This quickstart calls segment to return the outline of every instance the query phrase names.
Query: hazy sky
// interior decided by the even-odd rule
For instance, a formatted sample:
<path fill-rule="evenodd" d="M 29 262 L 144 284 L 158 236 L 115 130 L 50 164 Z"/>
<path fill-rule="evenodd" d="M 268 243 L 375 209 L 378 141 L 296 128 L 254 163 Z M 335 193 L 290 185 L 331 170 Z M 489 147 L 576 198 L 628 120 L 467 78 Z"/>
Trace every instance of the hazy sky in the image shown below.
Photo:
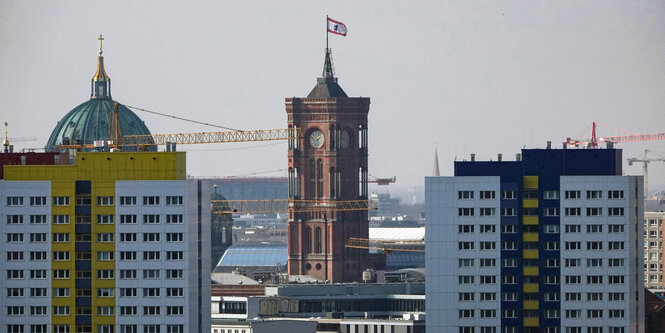
<path fill-rule="evenodd" d="M 90 97 L 90 80 L 96 69 L 97 36 L 103 33 L 106 70 L 112 81 L 112 96 L 124 104 L 241 129 L 286 128 L 284 96 L 306 97 L 321 73 L 325 46 L 325 14 L 348 25 L 348 37 L 329 36 L 339 83 L 350 96 L 371 96 L 369 123 L 370 173 L 382 177 L 397 176 L 398 182 L 393 188 L 422 187 L 424 175 L 431 175 L 435 145 L 439 154 L 442 175 L 452 175 L 454 159 L 466 159 L 474 152 L 479 160 L 495 159 L 497 152 L 512 160 L 522 147 L 543 147 L 548 139 L 558 148 L 566 137 L 588 138 L 591 120 L 622 129 L 599 128 L 599 135 L 665 132 L 665 1 L 322 1 L 0 1 L 0 121 L 10 122 L 10 137 L 37 136 L 36 141 L 14 143 L 18 147 L 43 147 L 54 126 L 67 112 Z M 197 176 L 227 176 L 257 173 L 279 177 L 286 167 L 286 143 L 182 145 L 177 148 L 188 151 L 188 173 Z M 138 112 L 153 133 L 212 131 L 212 128 Z M 651 157 L 665 157 L 665 141 L 620 144 L 626 157 L 642 156 L 644 149 L 652 149 Z M 650 189 L 665 189 L 665 163 L 651 163 Z M 628 174 L 641 174 L 641 165 L 623 168 Z"/>

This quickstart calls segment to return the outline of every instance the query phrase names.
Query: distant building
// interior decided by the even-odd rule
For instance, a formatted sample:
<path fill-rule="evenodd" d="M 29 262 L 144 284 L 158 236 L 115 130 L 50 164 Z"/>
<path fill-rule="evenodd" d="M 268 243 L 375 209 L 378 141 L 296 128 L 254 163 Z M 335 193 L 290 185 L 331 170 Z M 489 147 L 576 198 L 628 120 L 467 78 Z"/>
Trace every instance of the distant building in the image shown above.
<path fill-rule="evenodd" d="M 646 288 L 653 289 L 660 289 L 665 288 L 663 277 L 663 267 L 664 263 L 663 248 L 663 234 L 664 228 L 665 212 L 644 212 L 644 219 L 644 283 Z"/>
<path fill-rule="evenodd" d="M 428 332 L 644 332 L 643 243 L 643 186 L 641 176 L 621 176 L 621 151 L 614 149 L 565 150 L 545 149 L 524 149 L 516 161 L 475 161 L 455 162 L 455 177 L 426 177 L 427 244 L 426 257 Z"/>
<path fill-rule="evenodd" d="M 230 200 L 259 200 L 284 199 L 288 199 L 288 179 L 285 177 L 238 177 L 220 178 L 212 177 L 208 178 L 202 177 L 193 177 L 197 179 L 205 179 L 209 181 L 212 186 L 217 185 L 218 193 Z"/>

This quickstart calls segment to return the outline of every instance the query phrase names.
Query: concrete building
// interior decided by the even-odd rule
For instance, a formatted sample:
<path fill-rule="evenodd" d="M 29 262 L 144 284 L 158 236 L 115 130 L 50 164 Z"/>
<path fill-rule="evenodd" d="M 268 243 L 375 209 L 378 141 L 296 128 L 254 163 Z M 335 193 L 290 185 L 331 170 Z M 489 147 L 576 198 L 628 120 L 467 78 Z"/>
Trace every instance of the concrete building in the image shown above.
<path fill-rule="evenodd" d="M 644 283 L 646 288 L 653 289 L 658 289 L 665 288 L 663 277 L 663 232 L 665 216 L 665 212 L 644 212 Z"/>
<path fill-rule="evenodd" d="M 644 332 L 643 250 L 643 189 L 641 177 L 621 175 L 621 151 L 613 149 L 582 150 L 524 149 L 515 161 L 472 161 L 455 162 L 455 177 L 429 177 L 425 179 L 426 190 L 427 232 L 426 236 L 427 332 L 566 332 Z"/>
<path fill-rule="evenodd" d="M 3 275 L 0 284 L 3 296 L 0 300 L 0 327 L 3 332 L 165 332 L 174 333 L 207 331 L 210 324 L 210 305 L 205 296 L 210 294 L 210 237 L 209 186 L 203 182 L 185 180 L 185 154 L 173 152 L 78 153 L 75 165 L 4 165 L 4 180 L 0 182 L 0 218 L 2 222 L 0 248 L 0 265 Z"/>

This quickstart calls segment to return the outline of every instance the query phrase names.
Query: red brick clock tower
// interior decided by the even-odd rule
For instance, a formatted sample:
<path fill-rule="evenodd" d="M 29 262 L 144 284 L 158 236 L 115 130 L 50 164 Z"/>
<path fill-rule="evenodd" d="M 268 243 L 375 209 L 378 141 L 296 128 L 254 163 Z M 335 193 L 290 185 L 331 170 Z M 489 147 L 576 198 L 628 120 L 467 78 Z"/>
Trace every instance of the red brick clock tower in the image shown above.
<path fill-rule="evenodd" d="M 289 198 L 328 202 L 339 200 L 359 200 L 368 198 L 367 177 L 368 154 L 367 145 L 367 121 L 370 99 L 362 97 L 348 97 L 334 78 L 330 49 L 326 49 L 323 76 L 317 79 L 317 84 L 306 98 L 285 98 L 289 128 L 299 128 L 303 137 L 289 142 L 288 160 L 289 164 Z M 368 211 L 339 211 L 295 212 L 291 208 L 288 221 L 288 271 L 290 275 L 304 274 L 311 275 L 333 282 L 360 281 L 365 268 L 383 268 L 382 256 L 370 256 L 367 250 L 348 248 L 344 247 L 349 237 L 368 238 Z"/>

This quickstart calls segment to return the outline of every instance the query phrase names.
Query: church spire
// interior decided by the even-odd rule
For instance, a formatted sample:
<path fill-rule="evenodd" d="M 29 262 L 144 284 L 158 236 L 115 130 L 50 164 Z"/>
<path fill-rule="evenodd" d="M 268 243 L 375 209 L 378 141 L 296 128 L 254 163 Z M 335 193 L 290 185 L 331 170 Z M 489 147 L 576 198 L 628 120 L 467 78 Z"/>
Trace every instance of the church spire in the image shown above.
<path fill-rule="evenodd" d="M 317 78 L 317 84 L 306 98 L 330 98 L 349 97 L 338 84 L 338 79 L 334 75 L 334 68 L 332 58 L 331 49 L 326 47 L 325 54 L 323 71 L 321 77 Z"/>
<path fill-rule="evenodd" d="M 99 42 L 99 50 L 98 65 L 97 70 L 95 74 L 92 79 L 92 87 L 91 98 L 96 99 L 111 99 L 110 86 L 110 77 L 106 73 L 104 68 L 102 44 L 104 39 L 101 34 L 98 38 Z"/>
<path fill-rule="evenodd" d="M 435 149 L 435 154 L 434 161 L 433 172 L 432 176 L 440 176 L 439 166 L 438 159 L 438 152 L 436 148 Z"/>
<path fill-rule="evenodd" d="M 331 50 L 330 48 L 326 48 L 325 55 L 324 66 L 322 76 L 323 79 L 332 78 L 333 82 L 337 82 L 337 80 L 334 76 L 334 68 L 332 62 Z"/>

